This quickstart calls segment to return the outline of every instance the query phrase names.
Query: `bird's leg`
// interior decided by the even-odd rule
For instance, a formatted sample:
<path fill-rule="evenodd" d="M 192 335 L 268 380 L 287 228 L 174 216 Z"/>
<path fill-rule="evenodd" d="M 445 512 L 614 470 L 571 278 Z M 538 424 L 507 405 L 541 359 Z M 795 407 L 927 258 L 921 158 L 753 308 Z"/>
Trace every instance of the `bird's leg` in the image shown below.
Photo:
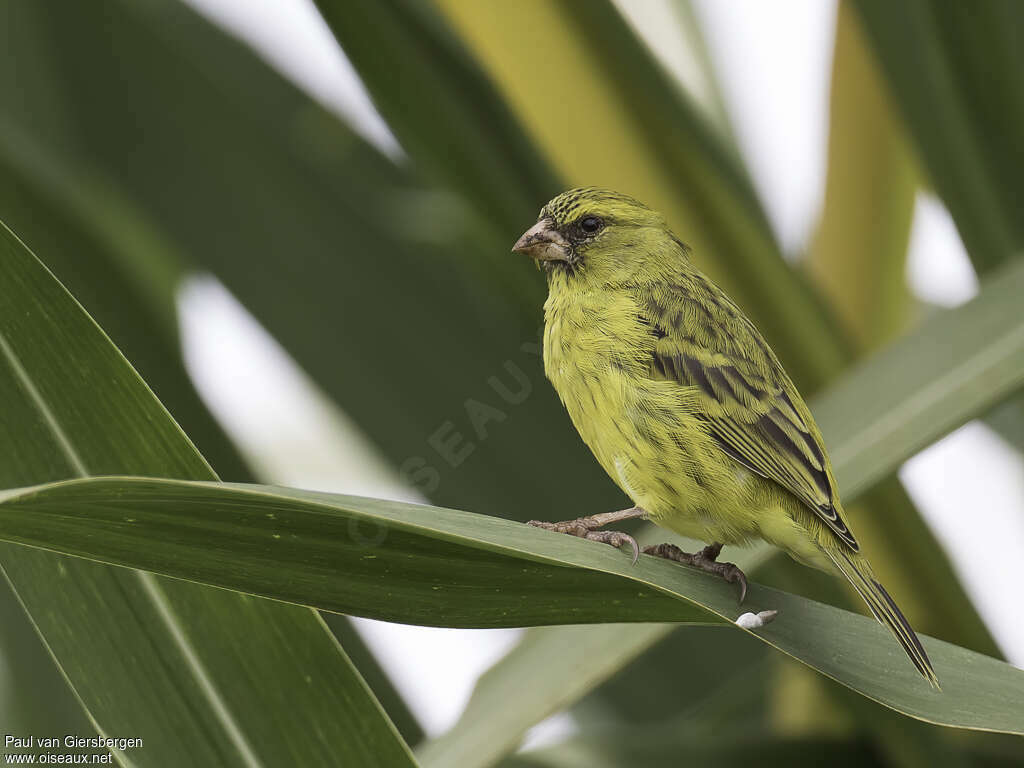
<path fill-rule="evenodd" d="M 646 516 L 646 512 L 637 506 L 628 509 L 598 514 L 560 522 L 528 521 L 528 525 L 552 531 L 568 534 L 620 548 L 625 544 L 629 545 L 633 554 L 633 565 L 637 562 L 640 551 L 636 540 L 628 534 L 617 531 L 601 531 L 597 529 L 609 524 Z"/>
<path fill-rule="evenodd" d="M 735 564 L 716 562 L 723 546 L 721 543 L 713 543 L 704 547 L 701 551 L 694 553 L 683 552 L 680 548 L 672 544 L 665 543 L 645 547 L 643 553 L 649 554 L 671 560 L 715 574 L 721 577 L 729 583 L 738 583 L 740 587 L 740 594 L 739 603 L 743 603 L 747 590 L 747 581 L 745 575 Z"/>

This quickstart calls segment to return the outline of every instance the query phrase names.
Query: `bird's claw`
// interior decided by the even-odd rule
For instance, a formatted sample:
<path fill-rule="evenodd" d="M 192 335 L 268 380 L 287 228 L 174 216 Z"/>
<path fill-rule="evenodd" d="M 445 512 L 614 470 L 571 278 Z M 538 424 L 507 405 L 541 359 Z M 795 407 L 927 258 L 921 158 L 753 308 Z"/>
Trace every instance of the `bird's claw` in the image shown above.
<path fill-rule="evenodd" d="M 632 551 L 632 564 L 635 565 L 638 561 L 640 550 L 638 543 L 631 535 L 617 531 L 589 531 L 582 537 L 590 540 L 608 544 L 617 548 L 621 548 L 624 544 L 628 544 Z"/>
<path fill-rule="evenodd" d="M 740 589 L 739 604 L 743 603 L 747 593 L 748 585 L 746 577 L 742 570 L 733 563 L 721 563 L 716 560 L 722 548 L 721 544 L 715 543 L 704 547 L 700 552 L 692 553 L 685 552 L 673 544 L 664 543 L 645 547 L 644 553 L 671 560 L 715 574 L 719 576 L 729 583 L 739 584 Z"/>
<path fill-rule="evenodd" d="M 572 535 L 589 540 L 610 545 L 620 549 L 624 544 L 628 544 L 632 551 L 632 564 L 634 565 L 638 562 L 640 551 L 637 541 L 630 535 L 623 532 L 595 530 L 587 526 L 582 519 L 560 522 L 549 522 L 534 520 L 528 521 L 527 525 L 551 531 Z"/>
<path fill-rule="evenodd" d="M 716 563 L 712 565 L 720 566 L 721 570 L 712 571 L 717 572 L 729 583 L 738 583 L 740 588 L 739 604 L 742 604 L 745 600 L 748 588 L 747 580 L 742 570 L 732 563 Z"/>

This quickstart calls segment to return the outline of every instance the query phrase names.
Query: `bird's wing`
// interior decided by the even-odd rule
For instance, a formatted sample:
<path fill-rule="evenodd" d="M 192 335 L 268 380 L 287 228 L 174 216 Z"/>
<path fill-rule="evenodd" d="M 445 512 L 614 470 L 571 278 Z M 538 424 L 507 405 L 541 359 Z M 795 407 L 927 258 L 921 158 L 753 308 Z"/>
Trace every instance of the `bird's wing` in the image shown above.
<path fill-rule="evenodd" d="M 656 290 L 638 291 L 637 301 L 641 309 L 640 319 L 655 337 L 654 348 L 649 363 L 651 376 L 696 388 L 700 396 L 699 417 L 726 454 L 749 470 L 775 482 L 795 495 L 826 524 L 836 537 L 857 552 L 860 548 L 838 509 L 835 485 L 819 432 L 804 401 L 760 333 L 723 292 L 700 275 L 682 285 L 660 286 Z"/>

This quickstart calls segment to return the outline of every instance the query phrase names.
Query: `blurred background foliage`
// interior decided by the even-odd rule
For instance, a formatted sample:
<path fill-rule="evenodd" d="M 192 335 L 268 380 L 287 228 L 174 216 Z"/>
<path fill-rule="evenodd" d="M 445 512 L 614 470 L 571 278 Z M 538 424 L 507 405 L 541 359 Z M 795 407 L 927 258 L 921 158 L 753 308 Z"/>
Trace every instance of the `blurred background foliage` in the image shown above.
<path fill-rule="evenodd" d="M 743 161 L 697 19 L 687 0 L 667 0 L 690 69 L 682 79 L 669 70 L 610 0 L 531 0 L 513 3 L 454 0 L 317 0 L 317 6 L 399 145 L 383 151 L 179 0 L 102 0 L 92 4 L 39 0 L 0 0 L 0 217 L 54 272 L 118 345 L 223 480 L 275 480 L 218 423 L 196 390 L 182 357 L 175 297 L 188 274 L 211 273 L 229 289 L 408 485 L 433 503 L 521 520 L 616 508 L 623 500 L 580 442 L 543 376 L 537 347 L 543 277 L 508 255 L 508 247 L 558 190 L 584 184 L 621 188 L 659 209 L 694 248 L 694 258 L 751 314 L 806 395 L 816 395 L 863 357 L 922 323 L 931 310 L 913 300 L 904 276 L 915 194 L 931 188 L 949 208 L 978 275 L 984 276 L 1021 253 L 1024 110 L 1023 6 L 1011 0 L 961 4 L 939 0 L 844 0 L 839 4 L 831 78 L 827 182 L 820 221 L 806 254 L 783 251 Z M 524 711 L 506 749 L 478 765 L 674 765 L 682 748 L 720 763 L 852 764 L 1012 764 L 1024 760 L 1019 739 L 942 731 L 884 710 L 743 637 L 708 628 L 661 628 L 629 649 L 609 642 L 610 658 L 566 701 L 580 732 L 565 743 L 504 759 L 523 731 L 552 712 Z M 861 497 L 852 514 L 881 575 L 919 630 L 997 657 L 999 652 L 943 550 L 894 475 Z M 10 593 L 2 600 L 4 677 L 1 702 L 5 732 L 82 729 L 81 711 Z M 423 730 L 346 618 L 331 615 L 327 622 L 410 745 L 422 742 Z M 836 581 L 775 556 L 758 568 L 758 580 L 831 602 L 857 606 Z M 986 417 L 1009 441 L 1024 446 L 1024 406 L 1011 397 Z"/>

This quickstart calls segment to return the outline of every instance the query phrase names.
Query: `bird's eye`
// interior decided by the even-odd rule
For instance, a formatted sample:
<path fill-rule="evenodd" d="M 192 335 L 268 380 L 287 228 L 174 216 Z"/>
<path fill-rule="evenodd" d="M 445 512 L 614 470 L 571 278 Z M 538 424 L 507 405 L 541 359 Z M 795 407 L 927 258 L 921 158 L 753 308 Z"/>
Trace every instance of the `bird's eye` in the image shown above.
<path fill-rule="evenodd" d="M 580 225 L 582 232 L 589 234 L 593 234 L 599 231 L 603 226 L 603 221 L 599 218 L 595 216 L 587 216 L 581 220 Z"/>

